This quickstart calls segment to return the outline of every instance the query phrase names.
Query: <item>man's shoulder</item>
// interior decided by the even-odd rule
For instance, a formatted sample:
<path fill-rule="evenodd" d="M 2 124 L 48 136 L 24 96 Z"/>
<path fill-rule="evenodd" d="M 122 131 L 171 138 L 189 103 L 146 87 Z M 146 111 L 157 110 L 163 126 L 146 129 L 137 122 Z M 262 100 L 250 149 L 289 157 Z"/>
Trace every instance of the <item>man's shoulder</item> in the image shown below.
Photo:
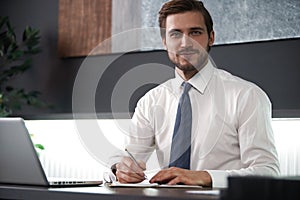
<path fill-rule="evenodd" d="M 233 85 L 237 87 L 246 88 L 259 88 L 256 84 L 250 81 L 236 75 L 234 75 L 231 73 L 223 69 L 217 69 L 216 72 L 221 81 L 225 84 L 228 84 Z"/>
<path fill-rule="evenodd" d="M 227 89 L 230 88 L 236 92 L 240 93 L 241 94 L 247 94 L 252 93 L 260 96 L 264 96 L 268 98 L 268 97 L 265 91 L 256 84 L 253 82 L 249 80 L 247 80 L 238 76 L 234 75 L 227 71 L 222 69 L 217 69 L 216 72 L 218 77 Z"/>

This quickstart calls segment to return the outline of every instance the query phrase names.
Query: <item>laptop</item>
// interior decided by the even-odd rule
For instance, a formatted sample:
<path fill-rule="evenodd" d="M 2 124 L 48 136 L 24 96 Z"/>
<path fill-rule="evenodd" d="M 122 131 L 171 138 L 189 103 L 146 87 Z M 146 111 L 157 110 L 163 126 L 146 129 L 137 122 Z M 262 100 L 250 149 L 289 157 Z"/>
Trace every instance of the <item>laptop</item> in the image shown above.
<path fill-rule="evenodd" d="M 65 180 L 60 178 L 55 180 L 51 180 L 50 178 L 47 178 L 39 159 L 36 151 L 29 134 L 24 122 L 23 118 L 0 118 L 0 184 L 30 185 L 39 186 L 51 187 L 80 186 L 96 186 L 102 184 L 102 180 L 97 181 L 93 180 L 70 180 L 72 179 Z"/>

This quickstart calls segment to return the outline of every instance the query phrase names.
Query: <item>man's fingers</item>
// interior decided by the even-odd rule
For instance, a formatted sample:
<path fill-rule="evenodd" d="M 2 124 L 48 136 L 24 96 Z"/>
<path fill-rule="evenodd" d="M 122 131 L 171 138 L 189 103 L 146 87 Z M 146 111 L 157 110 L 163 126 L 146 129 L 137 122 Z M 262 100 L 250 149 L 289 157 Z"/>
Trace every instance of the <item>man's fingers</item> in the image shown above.
<path fill-rule="evenodd" d="M 141 161 L 138 161 L 139 166 L 142 170 L 146 170 L 146 166 L 145 162 Z"/>
<path fill-rule="evenodd" d="M 164 169 L 166 170 L 162 170 L 155 175 L 154 175 L 150 181 L 150 183 L 156 183 L 165 184 L 169 182 L 171 180 L 176 177 L 176 176 L 173 171 L 172 171 L 169 169 Z"/>
<path fill-rule="evenodd" d="M 188 186 L 188 182 L 186 182 L 185 178 L 181 176 L 178 176 L 172 179 L 167 183 L 170 185 L 183 184 L 187 184 Z"/>
<path fill-rule="evenodd" d="M 167 184 L 171 183 L 174 184 L 171 181 L 181 174 L 183 169 L 178 168 L 174 167 L 173 167 L 166 169 L 162 170 L 155 175 L 154 175 L 150 181 L 150 183 L 156 183 Z M 176 182 L 176 180 L 173 181 Z"/>
<path fill-rule="evenodd" d="M 204 171 L 194 171 L 172 167 L 167 169 L 162 170 L 155 175 L 154 175 L 150 181 L 150 183 L 160 183 L 173 185 L 176 184 L 197 185 L 212 187 L 212 181 L 211 177 L 208 172 Z"/>
<path fill-rule="evenodd" d="M 144 163 L 142 162 L 138 163 L 142 166 L 138 166 L 132 159 L 128 157 L 124 157 L 120 163 L 116 164 L 117 172 L 116 170 L 116 175 L 119 182 L 126 183 L 134 183 L 143 181 L 145 179 L 144 177 L 145 175 L 143 171 L 146 168 Z"/>
<path fill-rule="evenodd" d="M 122 163 L 118 163 L 116 166 L 117 170 L 117 172 L 122 172 L 123 174 L 127 174 L 127 176 L 134 177 L 140 179 L 142 179 L 144 177 L 144 173 L 142 171 L 142 173 L 134 171 L 133 169 Z"/>
<path fill-rule="evenodd" d="M 144 172 L 142 171 L 146 170 L 146 166 L 144 162 L 140 161 L 139 160 L 138 165 L 129 157 L 125 157 L 122 159 L 122 163 L 124 163 L 130 171 L 134 171 L 136 173 L 141 174 L 139 175 L 144 176 Z"/>
<path fill-rule="evenodd" d="M 137 177 L 129 173 L 125 173 L 122 171 L 118 171 L 117 169 L 116 176 L 118 177 L 118 181 L 121 183 L 136 183 L 140 182 L 144 180 L 144 177 Z"/>

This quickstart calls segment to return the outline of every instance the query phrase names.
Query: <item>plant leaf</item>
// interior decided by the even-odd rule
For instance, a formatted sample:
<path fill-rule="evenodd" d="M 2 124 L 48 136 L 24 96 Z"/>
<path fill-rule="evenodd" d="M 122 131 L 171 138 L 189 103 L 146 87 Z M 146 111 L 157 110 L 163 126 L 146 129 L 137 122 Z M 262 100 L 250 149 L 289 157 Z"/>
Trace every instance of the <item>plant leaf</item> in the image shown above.
<path fill-rule="evenodd" d="M 43 145 L 41 144 L 34 144 L 35 147 L 41 150 L 44 150 L 45 149 Z"/>

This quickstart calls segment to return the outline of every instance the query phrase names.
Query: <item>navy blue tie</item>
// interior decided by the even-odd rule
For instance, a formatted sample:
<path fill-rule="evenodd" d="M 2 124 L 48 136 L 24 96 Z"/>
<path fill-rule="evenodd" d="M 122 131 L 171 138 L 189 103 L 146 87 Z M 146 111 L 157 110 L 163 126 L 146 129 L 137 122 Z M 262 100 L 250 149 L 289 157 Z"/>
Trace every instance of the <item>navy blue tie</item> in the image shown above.
<path fill-rule="evenodd" d="M 190 165 L 191 143 L 191 139 L 192 117 L 192 112 L 190 99 L 188 93 L 191 87 L 190 83 L 184 82 L 183 85 L 184 89 L 179 101 L 177 112 L 175 124 L 173 135 L 172 142 L 170 157 L 170 162 L 169 167 L 173 167 L 172 166 L 186 169 L 190 169 Z"/>

